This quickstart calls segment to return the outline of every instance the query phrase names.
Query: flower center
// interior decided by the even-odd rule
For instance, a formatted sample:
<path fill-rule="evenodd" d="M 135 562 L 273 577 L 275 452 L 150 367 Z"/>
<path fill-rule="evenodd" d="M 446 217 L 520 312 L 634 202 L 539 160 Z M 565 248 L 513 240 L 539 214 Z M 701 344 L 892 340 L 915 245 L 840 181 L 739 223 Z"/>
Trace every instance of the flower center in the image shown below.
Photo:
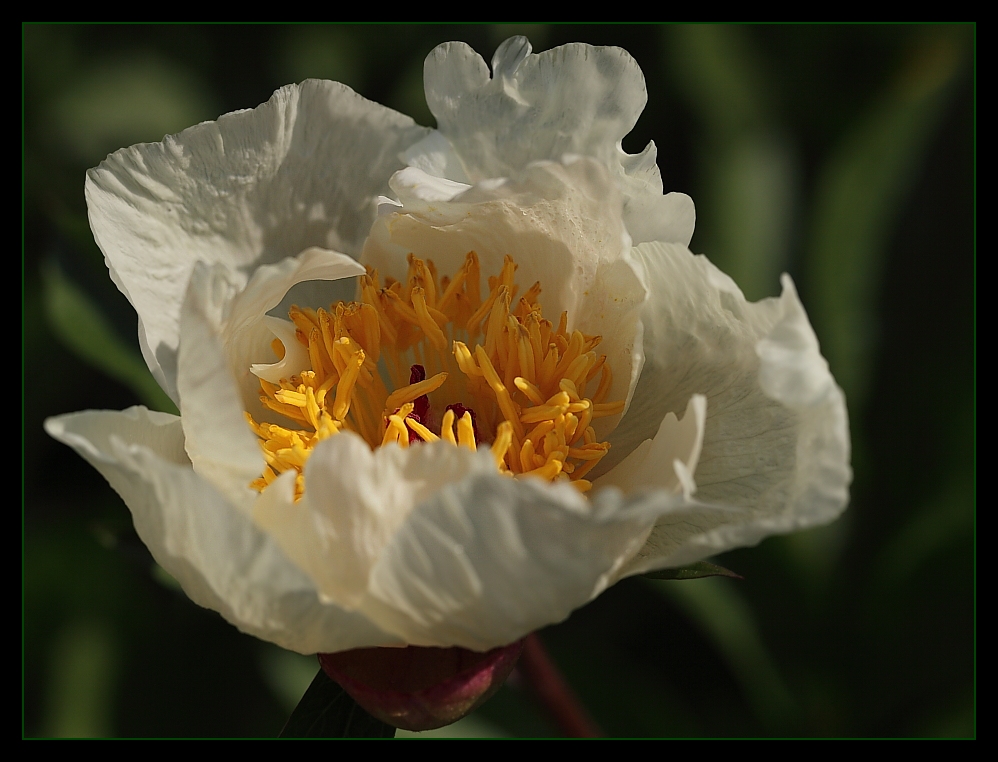
<path fill-rule="evenodd" d="M 296 327 L 296 339 L 307 349 L 311 368 L 276 384 L 261 379 L 261 403 L 295 423 L 295 428 L 257 422 L 247 413 L 250 425 L 260 439 L 267 467 L 251 486 L 260 492 L 286 470 L 297 470 L 296 496 L 304 491 L 303 467 L 316 443 L 345 430 L 354 431 L 373 447 L 439 441 L 473 449 L 488 445 L 499 471 L 512 475 L 568 480 L 583 492 L 592 487 L 584 477 L 608 451 L 609 443 L 597 441 L 592 420 L 622 413 L 624 401 L 604 402 L 613 382 L 606 356 L 594 352 L 602 337 L 567 331 L 568 314 L 563 311 L 557 326 L 544 318 L 537 299 L 542 289 L 537 282 L 517 300 L 516 265 L 508 255 L 499 274 L 488 278 L 489 293 L 482 299 L 478 256 L 471 251 L 454 277 L 439 279 L 433 261 L 410 257 L 406 284 L 388 278 L 383 288 L 375 270 L 361 277 L 361 301 L 333 304 L 329 310 L 292 307 L 289 315 Z M 284 358 L 285 346 L 276 338 L 272 345 L 279 358 Z"/>

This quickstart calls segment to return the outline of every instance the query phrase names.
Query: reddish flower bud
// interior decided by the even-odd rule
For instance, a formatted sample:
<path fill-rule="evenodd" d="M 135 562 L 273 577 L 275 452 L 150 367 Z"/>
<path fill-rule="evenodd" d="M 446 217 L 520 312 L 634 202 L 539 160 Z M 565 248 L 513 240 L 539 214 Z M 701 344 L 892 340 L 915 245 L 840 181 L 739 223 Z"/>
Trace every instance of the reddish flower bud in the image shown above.
<path fill-rule="evenodd" d="M 453 723 L 481 705 L 501 687 L 520 655 L 524 641 L 481 653 L 457 647 L 447 648 L 411 647 L 401 648 L 371 648 L 318 655 L 320 665 L 327 675 L 336 682 L 365 710 L 382 721 L 404 730 L 419 731 L 433 729 Z"/>

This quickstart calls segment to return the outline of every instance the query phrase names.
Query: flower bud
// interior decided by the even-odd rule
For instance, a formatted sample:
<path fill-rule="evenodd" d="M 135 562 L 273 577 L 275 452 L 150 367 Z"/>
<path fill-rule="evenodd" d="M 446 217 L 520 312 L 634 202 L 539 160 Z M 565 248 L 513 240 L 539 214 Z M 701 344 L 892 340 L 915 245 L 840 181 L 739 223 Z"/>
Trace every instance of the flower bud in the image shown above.
<path fill-rule="evenodd" d="M 403 648 L 369 648 L 318 655 L 320 665 L 327 675 L 336 682 L 366 711 L 384 722 L 405 730 L 418 731 L 433 729 L 453 723 L 481 705 L 499 689 L 518 660 L 524 641 L 517 642 L 482 653 L 458 647 L 440 648 L 410 646 Z"/>

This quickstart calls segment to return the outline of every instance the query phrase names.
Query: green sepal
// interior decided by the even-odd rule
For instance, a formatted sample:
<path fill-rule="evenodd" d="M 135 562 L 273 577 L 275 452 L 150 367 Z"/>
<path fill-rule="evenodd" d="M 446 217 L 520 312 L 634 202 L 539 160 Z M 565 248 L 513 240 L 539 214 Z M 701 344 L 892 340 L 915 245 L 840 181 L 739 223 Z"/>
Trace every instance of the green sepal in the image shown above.
<path fill-rule="evenodd" d="M 682 567 L 657 570 L 640 575 L 647 579 L 662 580 L 682 580 L 695 579 L 716 576 L 724 576 L 739 579 L 744 579 L 741 575 L 721 566 L 706 561 L 702 561 Z"/>
<path fill-rule="evenodd" d="M 280 733 L 281 738 L 394 738 L 396 728 L 377 719 L 366 712 L 335 682 L 329 677 L 320 669 Z"/>

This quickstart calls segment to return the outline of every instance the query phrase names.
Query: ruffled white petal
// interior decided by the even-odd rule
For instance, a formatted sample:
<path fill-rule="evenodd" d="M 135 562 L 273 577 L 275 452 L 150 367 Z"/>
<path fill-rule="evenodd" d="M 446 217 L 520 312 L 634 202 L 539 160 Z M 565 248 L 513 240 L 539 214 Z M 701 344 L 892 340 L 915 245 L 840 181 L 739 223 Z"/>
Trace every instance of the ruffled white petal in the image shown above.
<path fill-rule="evenodd" d="M 535 160 L 561 160 L 566 153 L 593 157 L 607 167 L 624 195 L 624 222 L 634 241 L 661 240 L 688 244 L 693 232 L 693 203 L 683 194 L 664 195 L 653 142 L 639 155 L 629 155 L 621 149 L 621 140 L 633 127 L 648 100 L 644 78 L 634 58 L 620 48 L 570 44 L 534 55 L 525 37 L 513 37 L 502 43 L 493 57 L 491 78 L 486 63 L 470 46 L 456 41 L 439 45 L 427 58 L 423 69 L 427 104 L 437 120 L 439 134 L 432 134 L 405 152 L 406 162 L 427 172 L 465 183 L 513 175 Z"/>
<path fill-rule="evenodd" d="M 139 313 L 142 353 L 160 384 L 176 400 L 176 357 L 181 307 L 195 262 L 221 263 L 242 274 L 243 286 L 255 266 L 281 261 L 313 245 L 357 255 L 376 212 L 376 196 L 388 192 L 388 177 L 402 166 L 398 155 L 429 132 L 405 116 L 365 99 L 339 83 L 311 80 L 279 89 L 269 101 L 255 109 L 231 113 L 165 138 L 161 143 L 141 144 L 117 151 L 88 173 L 85 189 L 92 231 L 105 256 L 112 278 Z"/>
<path fill-rule="evenodd" d="M 439 273 L 455 273 L 469 251 L 475 251 L 480 259 L 483 276 L 499 273 L 505 255 L 512 255 L 518 264 L 517 281 L 525 291 L 537 280 L 543 285 L 540 299 L 545 315 L 555 322 L 562 311 L 568 310 L 570 329 L 604 336 L 598 351 L 606 354 L 615 379 L 608 400 L 629 399 L 642 363 L 639 311 L 647 292 L 631 259 L 629 241 L 620 221 L 621 197 L 605 168 L 591 159 L 572 159 L 565 163 L 536 162 L 506 180 L 486 180 L 449 199 L 424 200 L 413 188 L 425 175 L 419 170 L 400 171 L 391 181 L 404 206 L 379 217 L 364 248 L 361 261 L 396 279 L 405 279 L 408 253 L 434 260 Z M 616 418 L 598 419 L 597 435 L 614 426 Z"/>
<path fill-rule="evenodd" d="M 684 528 L 660 523 L 627 573 L 635 570 L 688 563 L 737 546 L 753 544 L 765 536 L 830 522 L 847 504 L 850 479 L 848 422 L 843 395 L 829 372 L 790 279 L 784 276 L 782 297 L 749 304 L 732 281 L 709 262 L 676 245 L 646 244 L 635 248 L 635 256 L 643 263 L 650 294 L 642 315 L 645 332 L 645 366 L 629 411 L 610 439 L 616 449 L 626 452 L 653 435 L 656 423 L 668 412 L 679 411 L 694 392 L 706 396 L 707 412 L 702 451 L 695 472 L 699 503 L 737 508 L 736 518 L 719 521 L 692 535 Z"/>
<path fill-rule="evenodd" d="M 615 569 L 634 553 L 665 504 L 651 505 L 641 499 L 625 503 L 619 491 L 609 490 L 592 503 L 569 485 L 505 477 L 495 473 L 475 475 L 447 485 L 415 509 L 385 547 L 372 573 L 370 594 L 360 609 L 382 628 L 396 633 L 411 643 L 425 645 L 459 645 L 479 651 L 509 643 L 538 628 L 564 619 L 570 612 L 598 595 L 608 584 Z"/>
<path fill-rule="evenodd" d="M 371 571 L 391 538 L 416 506 L 447 485 L 477 473 L 495 473 L 495 464 L 488 452 L 477 453 L 442 442 L 422 444 L 404 449 L 392 444 L 372 451 L 368 444 L 353 433 L 345 432 L 318 443 L 305 468 L 305 494 L 298 503 L 261 501 L 254 513 L 257 523 L 275 537 L 287 554 L 312 578 L 322 597 L 348 609 L 356 609 L 369 589 Z M 273 485 L 263 495 L 270 495 Z"/>
<path fill-rule="evenodd" d="M 105 477 L 131 510 L 136 530 L 158 563 L 179 581 L 187 595 L 198 604 L 217 611 L 240 630 L 301 653 L 327 652 L 365 646 L 398 644 L 398 639 L 382 631 L 362 616 L 319 601 L 313 584 L 243 512 L 232 507 L 218 492 L 193 472 L 184 452 L 183 432 L 178 418 L 137 407 L 122 411 L 87 411 L 46 420 L 47 433 L 74 448 Z"/>

